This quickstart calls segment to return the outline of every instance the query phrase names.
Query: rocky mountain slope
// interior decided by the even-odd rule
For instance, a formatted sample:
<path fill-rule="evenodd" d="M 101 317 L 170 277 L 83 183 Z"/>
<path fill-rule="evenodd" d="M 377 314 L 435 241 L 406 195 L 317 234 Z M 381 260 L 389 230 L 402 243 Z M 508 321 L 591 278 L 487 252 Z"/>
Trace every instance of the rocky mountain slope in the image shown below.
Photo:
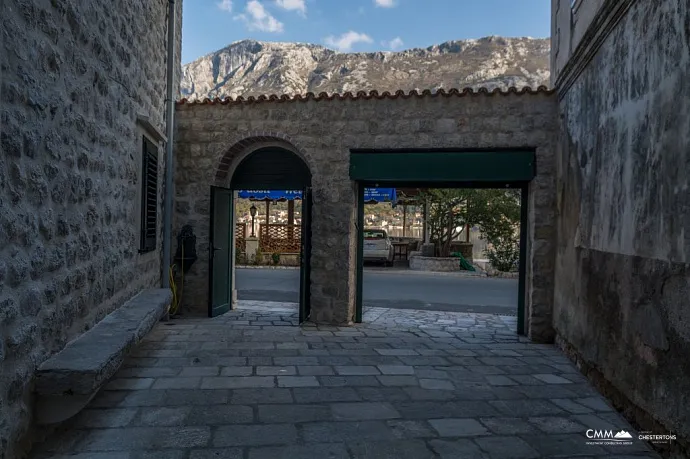
<path fill-rule="evenodd" d="M 226 97 L 315 93 L 337 93 L 375 90 L 381 91 L 440 89 L 475 87 L 500 88 L 549 85 L 549 39 L 492 37 L 473 40 L 452 41 L 422 49 L 418 48 L 398 52 L 342 53 L 314 44 L 261 42 L 252 40 L 239 41 L 183 66 L 183 77 L 181 85 L 181 97 L 192 99 Z"/>

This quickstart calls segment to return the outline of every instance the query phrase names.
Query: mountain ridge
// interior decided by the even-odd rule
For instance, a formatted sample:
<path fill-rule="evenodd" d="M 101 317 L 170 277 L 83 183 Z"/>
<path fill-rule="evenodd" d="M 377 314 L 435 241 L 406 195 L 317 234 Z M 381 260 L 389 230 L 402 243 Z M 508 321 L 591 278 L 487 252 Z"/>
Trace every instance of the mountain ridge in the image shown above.
<path fill-rule="evenodd" d="M 362 53 L 342 53 L 321 45 L 308 43 L 268 42 L 249 39 L 237 41 L 184 65 L 181 86 L 181 97 L 190 100 L 268 95 L 291 95 L 325 92 L 329 94 L 375 90 L 380 93 L 417 90 L 460 89 L 485 87 L 490 90 L 497 89 L 549 86 L 549 62 L 550 40 L 527 37 L 510 37 L 490 36 L 477 39 L 448 41 L 423 48 L 410 48 L 399 51 L 378 51 Z"/>

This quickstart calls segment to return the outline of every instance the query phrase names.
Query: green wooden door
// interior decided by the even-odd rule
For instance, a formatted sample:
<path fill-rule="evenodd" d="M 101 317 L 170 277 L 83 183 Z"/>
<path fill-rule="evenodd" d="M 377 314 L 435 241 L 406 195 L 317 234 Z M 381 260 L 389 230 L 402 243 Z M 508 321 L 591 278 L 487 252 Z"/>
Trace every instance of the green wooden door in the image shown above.
<path fill-rule="evenodd" d="M 233 251 L 233 234 L 232 230 L 233 208 L 232 191 L 225 188 L 211 187 L 211 211 L 209 257 L 210 268 L 208 316 L 214 317 L 229 311 L 231 307 L 232 295 L 232 283 L 231 279 Z"/>
<path fill-rule="evenodd" d="M 301 241 L 300 274 L 300 299 L 299 322 L 302 323 L 309 319 L 311 310 L 310 297 L 310 288 L 311 284 L 310 279 L 311 243 L 311 220 L 312 198 L 311 187 L 306 187 L 303 193 L 301 223 L 301 230 L 302 234 Z"/>

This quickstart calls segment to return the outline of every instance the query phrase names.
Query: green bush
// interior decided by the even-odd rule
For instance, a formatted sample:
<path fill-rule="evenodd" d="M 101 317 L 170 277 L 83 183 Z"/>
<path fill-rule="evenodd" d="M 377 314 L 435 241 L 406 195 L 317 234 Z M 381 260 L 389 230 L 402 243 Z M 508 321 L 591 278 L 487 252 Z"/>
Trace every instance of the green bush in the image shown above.
<path fill-rule="evenodd" d="M 280 261 L 280 254 L 278 253 L 273 253 L 271 256 L 272 260 L 274 265 L 278 265 Z"/>
<path fill-rule="evenodd" d="M 515 271 L 520 254 L 519 245 L 519 239 L 514 235 L 503 235 L 495 237 L 490 240 L 491 247 L 484 251 L 485 255 L 493 267 L 499 271 L 506 272 Z"/>

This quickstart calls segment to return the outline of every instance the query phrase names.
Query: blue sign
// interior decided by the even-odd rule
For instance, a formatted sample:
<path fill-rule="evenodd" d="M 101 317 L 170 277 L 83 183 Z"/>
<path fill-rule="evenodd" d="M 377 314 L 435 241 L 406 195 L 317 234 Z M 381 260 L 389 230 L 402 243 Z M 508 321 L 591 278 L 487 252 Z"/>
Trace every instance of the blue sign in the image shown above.
<path fill-rule="evenodd" d="M 265 200 L 302 200 L 302 190 L 239 190 L 238 197 L 242 199 Z M 397 200 L 396 188 L 365 188 L 364 199 L 365 202 L 391 202 L 395 203 Z"/>
<path fill-rule="evenodd" d="M 238 197 L 242 199 L 267 200 L 289 200 L 302 199 L 302 191 L 286 190 L 240 190 L 238 193 Z"/>
<path fill-rule="evenodd" d="M 373 201 L 378 202 L 387 202 L 389 201 L 395 203 L 397 200 L 396 188 L 365 188 L 364 195 L 364 202 L 371 202 Z"/>

